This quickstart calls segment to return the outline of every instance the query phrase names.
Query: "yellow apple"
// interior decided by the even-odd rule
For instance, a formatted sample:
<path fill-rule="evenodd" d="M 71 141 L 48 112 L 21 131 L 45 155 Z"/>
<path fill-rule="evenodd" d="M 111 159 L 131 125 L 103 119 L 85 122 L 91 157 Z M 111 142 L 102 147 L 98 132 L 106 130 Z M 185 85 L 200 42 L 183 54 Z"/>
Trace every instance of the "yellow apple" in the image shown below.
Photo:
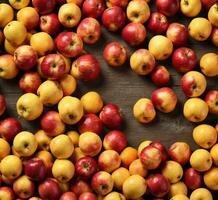
<path fill-rule="evenodd" d="M 36 159 L 37 158 L 41 159 L 44 163 L 47 169 L 51 169 L 53 165 L 54 160 L 52 154 L 50 152 L 42 150 L 43 151 L 39 151 L 36 155 Z"/>
<path fill-rule="evenodd" d="M 181 181 L 170 185 L 170 187 L 169 196 L 172 197 L 179 194 L 187 195 L 188 194 L 188 190 L 186 184 L 185 186 L 184 182 Z"/>
<path fill-rule="evenodd" d="M 178 194 L 174 196 L 169 200 L 190 200 L 186 195 L 182 194 Z"/>
<path fill-rule="evenodd" d="M 209 10 L 208 14 L 208 18 L 212 25 L 216 27 L 218 27 L 218 3 L 215 3 Z"/>
<path fill-rule="evenodd" d="M 5 3 L 1 3 L 0 6 L 0 27 L 2 28 L 6 26 L 6 24 L 7 24 L 13 20 L 14 16 L 14 12 L 11 6 Z"/>
<path fill-rule="evenodd" d="M 70 58 L 68 58 L 64 56 L 61 54 L 60 53 L 61 56 L 64 60 L 66 65 L 65 72 L 67 75 L 70 71 L 71 67 L 71 62 Z"/>
<path fill-rule="evenodd" d="M 218 188 L 218 168 L 216 167 L 214 167 L 212 168 L 204 174 L 204 182 L 208 189 L 209 188 L 211 190 L 216 190 L 217 192 Z"/>
<path fill-rule="evenodd" d="M 153 142 L 149 140 L 144 140 L 146 141 L 141 142 L 138 147 L 138 157 L 140 155 L 142 150 L 147 146 L 148 146 Z"/>
<path fill-rule="evenodd" d="M 38 148 L 41 150 L 49 151 L 50 150 L 50 146 L 49 146 L 52 139 L 52 138 L 48 136 L 44 130 L 40 130 L 36 132 L 35 135 L 36 140 L 38 144 Z"/>
<path fill-rule="evenodd" d="M 211 148 L 210 153 L 210 154 L 213 160 L 214 165 L 217 166 L 218 166 L 218 144 L 216 144 Z"/>
<path fill-rule="evenodd" d="M 68 131 L 66 134 L 69 136 L 72 141 L 74 146 L 77 147 L 78 147 L 79 139 L 79 133 L 76 131 Z"/>
<path fill-rule="evenodd" d="M 192 17 L 196 16 L 200 13 L 202 5 L 201 7 L 201 0 L 181 0 L 180 3 L 180 7 L 181 11 L 185 16 Z"/>
<path fill-rule="evenodd" d="M 30 2 L 30 0 L 9 0 L 10 5 L 15 9 L 19 10 L 20 9 L 24 8 L 24 7 L 28 6 L 28 5 Z"/>
<path fill-rule="evenodd" d="M 200 60 L 200 66 L 201 70 L 205 75 L 209 77 L 213 77 L 218 75 L 218 54 L 216 53 L 214 53 L 210 52 L 212 53 L 207 53 L 202 56 Z"/>
<path fill-rule="evenodd" d="M 130 172 L 125 168 L 123 167 L 121 167 L 117 169 L 112 173 L 112 178 L 114 182 L 114 186 L 117 190 L 121 190 L 123 185 L 123 184 L 128 177 L 130 176 Z"/>
<path fill-rule="evenodd" d="M 4 41 L 4 45 L 5 51 L 9 54 L 14 55 L 15 50 L 19 47 L 19 45 L 15 45 L 11 43 L 6 39 Z"/>
<path fill-rule="evenodd" d="M 195 190 L 191 193 L 190 198 L 190 200 L 213 200 L 212 194 L 211 193 L 208 189 L 204 188 L 199 188 Z"/>
<path fill-rule="evenodd" d="M 74 163 L 80 159 L 81 158 L 86 156 L 81 150 L 79 147 L 76 147 L 74 150 L 74 151 L 70 159 L 70 161 L 71 159 L 73 163 Z"/>
<path fill-rule="evenodd" d="M 71 75 L 69 74 L 65 74 L 64 77 L 59 80 L 61 88 L 62 88 L 64 96 L 69 96 L 73 94 L 75 92 L 77 85 L 76 79 Z"/>
<path fill-rule="evenodd" d="M 9 143 L 5 140 L 1 138 L 0 139 L 0 160 L 2 160 L 2 159 L 10 154 L 10 147 Z"/>
<path fill-rule="evenodd" d="M 123 194 L 116 192 L 112 192 L 108 194 L 104 197 L 104 199 L 102 200 L 126 200 L 125 196 Z"/>

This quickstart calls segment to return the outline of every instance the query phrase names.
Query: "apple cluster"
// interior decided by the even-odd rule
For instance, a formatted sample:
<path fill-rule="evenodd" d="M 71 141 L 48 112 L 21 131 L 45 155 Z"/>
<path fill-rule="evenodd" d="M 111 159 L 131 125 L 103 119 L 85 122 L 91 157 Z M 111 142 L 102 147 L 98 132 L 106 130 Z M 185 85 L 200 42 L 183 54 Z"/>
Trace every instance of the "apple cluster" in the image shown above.
<path fill-rule="evenodd" d="M 199 124 L 193 129 L 192 136 L 199 149 L 192 151 L 188 143 L 178 141 L 172 144 L 168 150 L 158 141 L 145 140 L 140 143 L 137 149 L 129 146 L 124 132 L 120 130 L 124 117 L 119 107 L 111 103 L 105 103 L 100 94 L 94 91 L 88 92 L 79 98 L 74 96 L 78 80 L 86 83 L 98 79 L 101 74 L 101 64 L 95 56 L 85 50 L 86 45 L 96 44 L 102 36 L 102 25 L 110 32 L 120 32 L 122 38 L 126 44 L 135 49 L 129 59 L 131 69 L 138 75 L 143 76 L 149 75 L 153 83 L 160 87 L 151 93 L 151 98 L 140 98 L 133 107 L 133 115 L 141 123 L 148 123 L 155 119 L 156 110 L 165 113 L 169 113 L 175 110 L 179 99 L 173 89 L 169 88 L 170 80 L 170 73 L 166 66 L 158 64 L 167 59 L 171 59 L 172 66 L 182 74 L 181 87 L 184 93 L 189 99 L 185 102 L 183 110 L 184 117 L 191 122 L 203 122 L 209 113 L 218 115 L 218 90 L 210 90 L 205 94 L 207 87 L 207 78 L 218 76 L 218 52 L 209 52 L 201 56 L 199 62 L 195 50 L 187 46 L 189 37 L 200 42 L 210 38 L 212 44 L 218 47 L 218 5 L 217 0 L 156 0 L 155 4 L 157 12 L 150 9 L 149 0 L 33 0 L 9 0 L 8 3 L 0 3 L 0 45 L 4 47 L 5 54 L 0 55 L 0 78 L 7 80 L 13 79 L 22 73 L 18 84 L 23 94 L 16 102 L 16 109 L 19 116 L 27 121 L 40 120 L 40 129 L 35 133 L 24 130 L 19 120 L 13 117 L 5 117 L 6 101 L 4 96 L 0 94 L 0 117 L 4 117 L 0 122 L 0 200 L 18 200 L 22 199 L 39 200 L 139 200 L 147 198 L 155 200 L 213 200 L 211 190 L 218 190 L 218 146 L 217 139 L 218 125 L 214 127 L 208 124 Z M 122 67 L 128 60 L 128 48 L 119 42 L 113 41 L 105 45 L 102 55 L 106 63 L 113 68 Z M 192 18 L 187 28 L 184 24 L 170 21 L 178 12 Z M 146 40 L 148 31 L 153 34 L 146 49 L 142 47 Z M 202 9 L 208 11 L 207 17 L 198 17 Z M 201 70 L 196 71 L 198 64 Z"/>

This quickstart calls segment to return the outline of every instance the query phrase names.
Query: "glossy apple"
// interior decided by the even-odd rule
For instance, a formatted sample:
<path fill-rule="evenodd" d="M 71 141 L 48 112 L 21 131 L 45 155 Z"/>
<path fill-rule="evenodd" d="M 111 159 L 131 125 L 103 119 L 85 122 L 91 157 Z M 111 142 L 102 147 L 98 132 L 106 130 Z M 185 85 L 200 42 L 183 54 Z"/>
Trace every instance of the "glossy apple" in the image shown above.
<path fill-rule="evenodd" d="M 210 52 L 205 54 L 201 57 L 200 62 L 200 66 L 201 70 L 205 75 L 209 77 L 213 77 L 218 75 L 218 70 L 216 66 L 218 65 L 218 55 L 216 53 Z"/>
<path fill-rule="evenodd" d="M 217 13 L 218 8 L 218 4 L 217 3 L 212 6 L 211 7 L 209 10 L 208 14 L 208 18 L 212 25 L 216 27 L 218 27 L 218 11 Z"/>
<path fill-rule="evenodd" d="M 54 35 L 58 33 L 60 29 L 60 24 L 57 14 L 53 13 L 52 14 L 44 15 L 43 14 L 40 18 L 40 22 L 39 24 L 41 31 L 48 33 L 50 35 Z"/>
<path fill-rule="evenodd" d="M 41 14 L 45 14 L 49 13 L 53 11 L 55 7 L 55 2 L 56 4 L 55 0 L 32 0 L 33 7 L 37 10 L 37 12 Z"/>
<path fill-rule="evenodd" d="M 77 200 L 77 197 L 75 193 L 69 191 L 64 193 L 63 193 L 60 198 L 59 200 Z"/>
<path fill-rule="evenodd" d="M 93 193 L 87 192 L 85 193 L 84 193 L 80 195 L 78 200 L 97 200 L 97 196 Z"/>
<path fill-rule="evenodd" d="M 209 10 L 211 6 L 215 4 L 216 2 L 216 0 L 201 0 L 202 6 L 207 10 Z"/>
<path fill-rule="evenodd" d="M 184 174 L 184 182 L 189 189 L 193 190 L 201 187 L 203 182 L 203 180 L 201 174 L 199 172 L 192 168 L 190 168 L 186 170 Z"/>
<path fill-rule="evenodd" d="M 0 187 L 0 199 L 14 200 L 15 198 L 14 192 L 13 191 L 10 187 L 6 186 L 2 186 L 4 187 Z"/>
<path fill-rule="evenodd" d="M 193 17 L 197 16 L 200 12 L 202 7 L 201 0 L 191 0 L 193 1 L 187 0 L 188 1 L 184 0 L 181 0 L 180 3 L 180 9 L 182 13 L 186 16 L 191 17 Z"/>
<path fill-rule="evenodd" d="M 206 103 L 207 103 L 209 108 L 209 112 L 214 114 L 218 114 L 218 104 L 217 106 L 218 102 L 218 91 L 216 90 L 212 90 L 208 91 L 204 99 Z"/>
<path fill-rule="evenodd" d="M 88 182 L 85 181 L 80 179 L 76 179 L 78 180 L 72 181 L 71 191 L 75 193 L 78 198 L 81 194 L 88 192 L 92 192 L 92 190 Z"/>
<path fill-rule="evenodd" d="M 166 15 L 167 16 L 173 16 L 178 12 L 179 8 L 179 1 L 177 0 L 157 0 L 156 3 L 156 7 L 158 11 Z"/>
<path fill-rule="evenodd" d="M 82 7 L 82 11 L 87 17 L 91 17 L 96 18 L 100 17 L 105 9 L 105 4 L 103 0 L 85 0 Z"/>
<path fill-rule="evenodd" d="M 109 7 L 118 6 L 122 8 L 126 8 L 126 7 L 128 4 L 129 0 L 108 0 L 106 3 L 107 7 Z"/>
<path fill-rule="evenodd" d="M 151 78 L 154 83 L 159 86 L 163 86 L 169 84 L 170 78 L 170 73 L 166 67 L 161 65 L 157 66 L 156 66 L 152 72 L 151 74 Z"/>
<path fill-rule="evenodd" d="M 0 94 L 0 116 L 3 115 L 4 111 L 5 113 L 6 107 L 6 101 L 4 96 Z"/>
<path fill-rule="evenodd" d="M 151 142 L 149 145 L 156 148 L 160 150 L 162 159 L 162 163 L 166 162 L 168 159 L 168 154 L 166 149 L 164 145 L 157 141 L 153 141 L 155 142 Z"/>
<path fill-rule="evenodd" d="M 1 17 L 0 23 L 0 27 L 2 28 L 6 26 L 6 24 L 7 24 L 11 21 L 13 20 L 14 16 L 14 11 L 12 7 L 7 3 L 2 3 L 0 6 L 1 11 L 0 14 L 0 19 Z"/>

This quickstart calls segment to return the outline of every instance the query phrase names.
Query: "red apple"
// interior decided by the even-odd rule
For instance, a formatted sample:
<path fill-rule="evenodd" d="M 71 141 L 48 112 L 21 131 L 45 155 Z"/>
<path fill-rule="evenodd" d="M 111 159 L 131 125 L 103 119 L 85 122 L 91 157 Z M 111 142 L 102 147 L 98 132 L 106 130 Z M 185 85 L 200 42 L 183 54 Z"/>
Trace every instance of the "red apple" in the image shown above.
<path fill-rule="evenodd" d="M 114 104 L 108 104 L 104 106 L 101 111 L 99 116 L 103 123 L 105 125 L 109 128 L 118 128 L 121 124 L 123 120 L 123 119 L 122 115 L 118 106 Z"/>
<path fill-rule="evenodd" d="M 163 175 L 159 174 L 153 174 L 155 175 L 151 175 L 147 180 L 148 191 L 155 197 L 159 198 L 163 197 L 168 193 L 170 188 L 170 184 L 167 178 L 166 179 Z"/>
<path fill-rule="evenodd" d="M 208 105 L 210 113 L 218 115 L 218 90 L 209 90 L 204 99 L 205 101 Z"/>
<path fill-rule="evenodd" d="M 179 71 L 183 73 L 190 71 L 196 67 L 197 63 L 197 56 L 194 50 L 191 49 L 186 47 L 181 47 L 177 49 L 176 49 L 173 54 L 172 57 L 172 63 L 173 67 L 177 69 Z"/>
<path fill-rule="evenodd" d="M 5 200 L 15 200 L 15 196 L 13 191 L 10 187 L 4 186 L 2 187 L 0 187 L 0 199 Z"/>
<path fill-rule="evenodd" d="M 55 42 L 56 47 L 58 51 L 66 57 L 71 58 L 71 57 L 75 57 L 79 55 L 80 55 L 83 50 L 83 43 L 81 38 L 76 33 L 67 31 L 66 32 L 62 32 L 56 37 Z"/>
<path fill-rule="evenodd" d="M 170 80 L 170 74 L 166 67 L 165 67 L 161 65 L 156 67 L 155 67 L 151 74 L 151 78 L 153 82 L 154 83 L 159 86 L 163 86 L 168 84 Z"/>
<path fill-rule="evenodd" d="M 2 31 L 0 29 L 0 45 L 1 45 L 4 39 L 4 36 Z"/>
<path fill-rule="evenodd" d="M 143 43 L 147 35 L 146 29 L 144 25 L 140 23 L 132 22 L 130 22 L 123 28 L 122 33 L 122 38 L 125 42 L 131 46 L 137 46 Z"/>
<path fill-rule="evenodd" d="M 40 66 L 41 70 L 41 71 L 48 79 L 52 80 L 56 80 L 60 79 L 64 76 L 66 68 L 66 64 L 65 61 L 61 55 L 57 54 L 49 54 L 44 57 Z"/>
<path fill-rule="evenodd" d="M 77 197 L 75 193 L 71 192 L 66 192 L 62 194 L 59 200 L 77 200 Z"/>
<path fill-rule="evenodd" d="M 32 4 L 35 9 L 36 9 L 38 13 L 42 14 L 46 14 L 52 12 L 54 10 L 56 1 L 54 0 L 32 0 Z"/>
<path fill-rule="evenodd" d="M 91 157 L 87 156 L 84 157 L 80 158 L 77 162 L 76 160 L 75 169 L 76 175 L 82 179 L 86 179 L 84 180 L 91 178 L 97 171 L 97 166 L 98 168 L 96 160 Z"/>
<path fill-rule="evenodd" d="M 117 7 L 119 6 L 116 6 L 109 8 L 104 11 L 102 17 L 102 22 L 105 27 L 110 31 L 114 31 L 113 32 L 117 31 L 123 27 L 125 23 L 126 18 L 125 13 L 122 9 L 123 8 Z"/>
<path fill-rule="evenodd" d="M 99 39 L 102 33 L 102 30 L 100 25 L 98 21 L 94 18 L 89 17 L 84 19 L 80 22 L 80 23 L 77 28 L 77 33 L 83 41 L 84 43 L 88 44 L 92 44 L 96 43 Z"/>
<path fill-rule="evenodd" d="M 39 86 L 41 85 L 42 81 L 40 76 L 38 72 L 30 71 L 24 73 L 19 81 L 19 86 L 21 90 L 25 93 L 36 93 Z"/>
<path fill-rule="evenodd" d="M 177 142 L 173 144 L 172 144 L 169 149 L 169 154 L 172 160 L 176 161 L 177 162 L 182 165 L 184 165 L 189 161 L 191 154 L 191 150 L 190 146 L 186 143 L 182 142 Z"/>
<path fill-rule="evenodd" d="M 192 168 L 190 168 L 186 170 L 184 174 L 184 182 L 189 189 L 194 190 L 201 187 L 203 183 L 203 180 L 201 174 L 199 172 Z"/>
<path fill-rule="evenodd" d="M 80 195 L 78 200 L 97 200 L 97 196 L 93 193 L 87 192 L 85 193 L 84 193 Z"/>
<path fill-rule="evenodd" d="M 168 38 L 172 41 L 173 45 L 178 46 L 182 46 L 186 45 L 186 44 L 188 40 L 188 30 L 183 24 L 177 23 L 171 23 L 168 28 L 166 33 L 167 37 Z"/>
<path fill-rule="evenodd" d="M 145 168 L 145 169 L 149 170 L 153 170 L 158 168 L 162 160 L 162 155 L 161 151 L 157 148 L 149 145 L 142 149 L 141 153 L 140 153 L 139 157 L 142 163 Z"/>
<path fill-rule="evenodd" d="M 206 8 L 208 11 L 210 7 L 216 3 L 217 3 L 217 0 L 201 0 L 201 2 L 204 8 Z"/>
<path fill-rule="evenodd" d="M 0 116 L 3 115 L 4 111 L 5 113 L 6 107 L 6 101 L 4 96 L 0 94 Z"/>
<path fill-rule="evenodd" d="M 82 11 L 87 17 L 91 17 L 96 18 L 100 17 L 105 9 L 105 5 L 103 0 L 85 0 L 83 4 Z"/>
<path fill-rule="evenodd" d="M 105 46 L 103 53 L 104 60 L 106 61 L 108 65 L 115 67 L 118 67 L 123 65 L 126 61 L 128 57 L 127 51 L 125 47 L 121 44 L 118 42 L 111 42 Z"/>
<path fill-rule="evenodd" d="M 71 74 L 76 78 L 85 81 L 90 81 L 95 80 L 99 77 L 101 73 L 101 69 L 100 64 L 96 58 L 92 55 L 90 54 L 86 54 L 81 56 L 74 61 L 72 65 Z"/>
<path fill-rule="evenodd" d="M 46 174 L 47 170 L 45 165 L 43 161 L 39 159 L 30 159 L 32 160 L 28 160 L 25 164 L 25 169 L 24 167 L 25 174 L 33 180 L 36 181 L 42 181 L 46 178 Z"/>
<path fill-rule="evenodd" d="M 156 0 L 156 6 L 157 10 L 167 16 L 173 16 L 178 12 L 179 8 L 179 1 L 177 0 Z"/>
<path fill-rule="evenodd" d="M 83 180 L 79 180 L 79 179 L 73 182 L 72 183 L 71 191 L 75 193 L 78 198 L 82 193 L 88 192 L 92 192 L 92 190 L 89 184 Z"/>
<path fill-rule="evenodd" d="M 51 200 L 59 200 L 59 199 L 61 195 L 61 190 L 56 180 L 49 178 L 47 178 L 47 179 L 39 184 L 38 189 L 39 196 L 44 199 Z"/>
<path fill-rule="evenodd" d="M 78 129 L 80 133 L 89 132 L 93 132 L 99 135 L 100 134 L 102 133 L 103 127 L 102 122 L 97 115 L 93 114 L 85 114 L 80 121 L 78 125 Z"/>
<path fill-rule="evenodd" d="M 9 117 L 11 118 L 5 118 L 4 120 L 0 121 L 0 133 L 1 137 L 7 141 L 8 142 L 14 141 L 13 140 L 14 138 L 20 131 L 21 133 L 22 127 L 19 121 L 15 118 Z"/>
<path fill-rule="evenodd" d="M 60 24 L 57 14 L 53 13 L 52 14 L 44 15 L 40 17 L 40 24 L 39 24 L 41 31 L 48 33 L 50 35 L 54 35 L 58 33 L 60 29 Z"/>
<path fill-rule="evenodd" d="M 149 145 L 154 147 L 158 149 L 159 149 L 162 155 L 162 162 L 164 162 L 168 160 L 168 156 L 167 151 L 164 145 L 159 142 L 155 141 L 156 142 L 153 142 Z"/>
<path fill-rule="evenodd" d="M 34 67 L 37 63 L 38 58 L 37 53 L 31 46 L 27 45 L 22 45 L 17 48 L 14 53 L 14 60 L 17 67 L 22 70 L 29 70 Z"/>
<path fill-rule="evenodd" d="M 114 150 L 120 153 L 127 145 L 127 140 L 125 134 L 121 131 L 117 130 L 113 130 L 109 132 L 105 135 L 103 142 L 103 145 L 106 150 Z"/>
<path fill-rule="evenodd" d="M 167 17 L 163 14 L 159 12 L 154 12 L 152 13 L 151 13 L 148 23 L 148 27 L 150 31 L 156 34 L 160 34 L 165 33 L 168 27 L 169 23 Z"/>

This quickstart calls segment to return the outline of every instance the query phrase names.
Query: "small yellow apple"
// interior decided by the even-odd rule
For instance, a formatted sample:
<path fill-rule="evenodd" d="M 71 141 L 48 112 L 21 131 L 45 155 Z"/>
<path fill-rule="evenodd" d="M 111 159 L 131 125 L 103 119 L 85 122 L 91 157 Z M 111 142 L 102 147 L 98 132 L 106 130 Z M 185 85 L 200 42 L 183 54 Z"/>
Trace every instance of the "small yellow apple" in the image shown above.
<path fill-rule="evenodd" d="M 197 16 L 200 13 L 202 5 L 201 4 L 201 0 L 181 0 L 180 3 L 181 12 L 186 16 L 191 17 Z"/>
<path fill-rule="evenodd" d="M 216 27 L 218 27 L 218 3 L 215 3 L 214 5 L 210 7 L 208 14 L 208 18 L 212 25 Z"/>
<path fill-rule="evenodd" d="M 77 147 L 78 147 L 79 140 L 79 136 L 80 136 L 78 132 L 76 131 L 68 131 L 66 134 L 68 135 L 73 143 L 74 146 Z"/>
<path fill-rule="evenodd" d="M 15 45 L 11 43 L 6 39 L 4 41 L 4 45 L 5 51 L 9 54 L 14 55 L 15 50 L 19 47 L 19 45 Z"/>
<path fill-rule="evenodd" d="M 190 200 L 186 195 L 182 194 L 178 194 L 174 196 L 169 200 Z"/>
<path fill-rule="evenodd" d="M 123 184 L 128 177 L 130 176 L 130 172 L 125 168 L 123 167 L 121 167 L 117 169 L 112 173 L 112 178 L 114 182 L 114 186 L 117 190 L 121 190 L 123 185 Z"/>
<path fill-rule="evenodd" d="M 190 198 L 190 200 L 202 200 L 200 199 L 205 200 L 213 200 L 212 194 L 211 193 L 208 189 L 204 188 L 199 188 L 195 190 L 191 193 Z"/>
<path fill-rule="evenodd" d="M 139 175 L 143 177 L 146 177 L 148 173 L 148 172 L 144 167 L 140 160 L 141 159 L 136 159 L 138 160 L 135 160 L 130 164 L 129 169 L 129 173 L 132 175 Z"/>
<path fill-rule="evenodd" d="M 19 10 L 20 9 L 24 8 L 24 7 L 28 6 L 28 5 L 30 2 L 30 0 L 9 0 L 10 5 L 15 9 Z"/>
<path fill-rule="evenodd" d="M 38 148 L 41 150 L 49 151 L 50 150 L 50 146 L 49 146 L 52 139 L 52 138 L 48 136 L 44 130 L 40 130 L 36 132 L 35 135 L 36 140 L 38 144 Z"/>
<path fill-rule="evenodd" d="M 0 6 L 0 27 L 2 28 L 6 26 L 6 24 L 7 24 L 13 20 L 14 16 L 14 12 L 11 6 L 5 3 L 1 3 Z"/>
<path fill-rule="evenodd" d="M 140 155 L 142 150 L 147 146 L 148 146 L 153 142 L 149 140 L 144 140 L 146 141 L 141 142 L 138 147 L 138 157 Z"/>
<path fill-rule="evenodd" d="M 211 190 L 216 190 L 217 192 L 218 188 L 218 168 L 216 167 L 214 167 L 212 168 L 204 174 L 204 182 L 208 189 L 209 188 Z"/>
<path fill-rule="evenodd" d="M 10 147 L 9 143 L 5 140 L 1 138 L 0 139 L 0 160 L 2 160 L 2 159 L 10 154 Z"/>
<path fill-rule="evenodd" d="M 102 200 L 126 200 L 125 196 L 123 194 L 116 192 L 112 192 L 108 194 L 104 197 L 104 199 Z"/>
<path fill-rule="evenodd" d="M 81 158 L 86 156 L 81 150 L 79 147 L 76 147 L 74 150 L 74 151 L 70 159 L 70 161 L 71 159 L 73 163 L 74 163 L 80 159 Z"/>
<path fill-rule="evenodd" d="M 172 197 L 179 194 L 187 195 L 188 194 L 188 190 L 186 184 L 185 186 L 184 182 L 181 181 L 170 185 L 170 187 L 169 196 Z"/>
<path fill-rule="evenodd" d="M 62 88 L 64 96 L 69 96 L 73 94 L 75 92 L 77 85 L 76 79 L 71 75 L 69 74 L 65 74 L 64 77 L 59 80 L 61 88 Z"/>
<path fill-rule="evenodd" d="M 218 166 L 218 144 L 216 144 L 211 148 L 210 153 L 210 154 L 212 158 L 213 162 L 215 166 Z"/>
<path fill-rule="evenodd" d="M 218 54 L 216 53 L 207 53 L 203 55 L 200 60 L 200 66 L 201 70 L 205 75 L 209 77 L 213 77 L 218 75 Z"/>

